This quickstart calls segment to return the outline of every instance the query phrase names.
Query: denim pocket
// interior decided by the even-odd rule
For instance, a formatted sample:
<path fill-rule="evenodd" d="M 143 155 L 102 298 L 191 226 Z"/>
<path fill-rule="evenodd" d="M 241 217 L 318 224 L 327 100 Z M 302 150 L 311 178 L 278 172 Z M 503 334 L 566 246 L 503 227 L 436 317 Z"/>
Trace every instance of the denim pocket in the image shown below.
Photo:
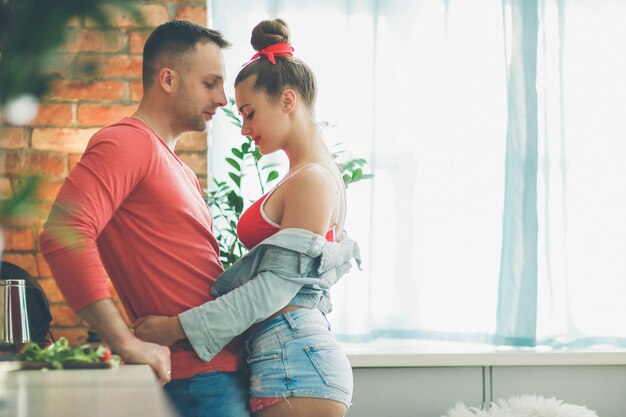
<path fill-rule="evenodd" d="M 252 396 L 259 396 L 259 394 L 266 394 L 275 392 L 283 387 L 280 381 L 284 381 L 285 375 L 283 363 L 281 355 L 276 353 L 260 353 L 255 355 L 251 355 L 247 360 L 248 367 L 250 372 L 250 391 Z"/>
<path fill-rule="evenodd" d="M 310 360 L 322 379 L 326 385 L 340 390 L 346 394 L 350 395 L 352 393 L 353 383 L 352 368 L 345 353 L 339 345 L 333 344 L 324 345 L 311 346 L 304 349 Z"/>

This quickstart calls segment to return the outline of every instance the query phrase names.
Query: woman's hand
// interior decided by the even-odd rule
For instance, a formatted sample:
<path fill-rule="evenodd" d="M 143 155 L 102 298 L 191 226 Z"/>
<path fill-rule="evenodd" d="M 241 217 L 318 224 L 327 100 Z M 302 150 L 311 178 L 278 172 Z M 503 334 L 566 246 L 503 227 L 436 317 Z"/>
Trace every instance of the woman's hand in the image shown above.
<path fill-rule="evenodd" d="M 170 346 L 182 339 L 187 338 L 177 316 L 170 317 L 164 316 L 149 315 L 140 318 L 131 325 L 134 330 L 135 336 L 141 340 L 154 343 L 165 346 Z"/>

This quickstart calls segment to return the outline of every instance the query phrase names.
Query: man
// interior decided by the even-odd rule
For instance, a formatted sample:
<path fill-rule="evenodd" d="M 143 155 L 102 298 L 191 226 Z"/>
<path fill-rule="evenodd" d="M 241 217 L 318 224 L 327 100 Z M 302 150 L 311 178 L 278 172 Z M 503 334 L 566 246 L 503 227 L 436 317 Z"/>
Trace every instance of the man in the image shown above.
<path fill-rule="evenodd" d="M 209 300 L 212 283 L 223 270 L 219 257 L 219 247 L 212 233 L 212 220 L 195 175 L 173 152 L 180 134 L 189 131 L 205 131 L 206 124 L 227 101 L 224 92 L 224 66 L 221 48 L 229 46 L 220 33 L 188 22 L 172 21 L 157 27 L 147 40 L 144 49 L 143 75 L 144 95 L 137 111 L 134 115 L 104 128 L 95 134 L 76 168 L 70 173 L 59 193 L 39 241 L 41 249 L 69 305 L 128 363 L 145 363 L 151 365 L 181 415 L 233 417 L 247 416 L 247 382 L 239 367 L 242 347 L 235 341 L 209 362 L 202 362 L 186 340 L 171 346 L 171 371 L 169 349 L 158 345 L 140 341 L 128 329 L 107 288 L 106 273 L 111 278 L 130 320 L 151 314 L 172 316 Z"/>

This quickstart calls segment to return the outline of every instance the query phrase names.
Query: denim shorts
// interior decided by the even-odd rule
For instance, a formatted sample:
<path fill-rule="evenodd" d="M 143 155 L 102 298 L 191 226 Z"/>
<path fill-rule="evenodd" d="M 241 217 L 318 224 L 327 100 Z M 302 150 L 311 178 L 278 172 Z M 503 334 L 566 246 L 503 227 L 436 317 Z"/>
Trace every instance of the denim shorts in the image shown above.
<path fill-rule="evenodd" d="M 324 314 L 318 309 L 301 308 L 275 317 L 260 324 L 247 340 L 247 361 L 250 373 L 250 397 L 264 398 L 314 397 L 338 401 L 350 407 L 353 389 L 353 380 L 352 369 L 347 356 L 330 331 L 330 326 Z"/>

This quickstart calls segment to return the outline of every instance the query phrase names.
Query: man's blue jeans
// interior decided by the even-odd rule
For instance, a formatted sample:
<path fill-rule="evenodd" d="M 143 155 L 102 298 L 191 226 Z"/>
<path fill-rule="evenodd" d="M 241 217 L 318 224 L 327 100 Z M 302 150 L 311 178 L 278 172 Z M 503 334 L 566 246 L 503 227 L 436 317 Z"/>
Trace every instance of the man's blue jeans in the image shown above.
<path fill-rule="evenodd" d="M 199 374 L 191 378 L 179 380 L 173 380 L 164 386 L 167 395 L 180 417 L 250 417 L 248 405 L 249 393 L 249 385 L 247 373 L 243 371 L 235 372 L 219 372 L 215 371 Z"/>

